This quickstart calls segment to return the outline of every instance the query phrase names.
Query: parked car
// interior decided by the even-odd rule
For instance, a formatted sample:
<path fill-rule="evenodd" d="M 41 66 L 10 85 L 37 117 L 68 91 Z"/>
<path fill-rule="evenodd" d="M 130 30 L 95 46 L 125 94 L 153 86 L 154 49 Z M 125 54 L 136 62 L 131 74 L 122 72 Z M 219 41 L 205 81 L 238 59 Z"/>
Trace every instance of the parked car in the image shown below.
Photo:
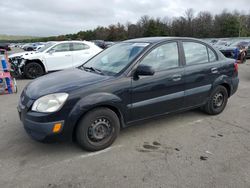
<path fill-rule="evenodd" d="M 108 48 L 115 44 L 115 42 L 109 41 L 105 41 L 105 48 Z"/>
<path fill-rule="evenodd" d="M 100 47 L 100 48 L 105 49 L 106 47 L 105 41 L 101 40 L 93 40 L 90 42 L 96 43 L 94 44 Z"/>
<path fill-rule="evenodd" d="M 232 42 L 228 39 L 222 39 L 220 40 L 219 40 L 215 43 L 213 45 L 214 47 L 220 50 L 221 49 L 226 47 L 224 46 L 229 46 L 231 43 Z"/>
<path fill-rule="evenodd" d="M 34 49 L 34 51 L 36 51 L 44 47 L 46 45 L 44 44 L 38 44 Z"/>
<path fill-rule="evenodd" d="M 9 51 L 12 49 L 8 46 L 10 45 L 6 43 L 0 43 L 0 51 L 1 49 Z"/>
<path fill-rule="evenodd" d="M 237 41 L 228 46 L 221 47 L 220 50 L 226 57 L 236 59 L 239 63 L 243 63 L 245 62 L 248 55 L 248 50 L 249 42 L 247 41 Z"/>
<path fill-rule="evenodd" d="M 47 49 L 51 47 L 51 46 L 56 44 L 56 42 L 49 42 L 45 44 L 44 47 L 36 51 L 27 51 L 15 53 L 8 56 L 10 64 L 11 64 L 12 74 L 13 77 L 18 78 L 22 77 L 24 73 L 24 64 L 22 62 L 23 60 L 26 56 L 31 55 L 35 53 L 41 53 L 45 51 Z"/>
<path fill-rule="evenodd" d="M 37 45 L 36 43 L 29 43 L 22 46 L 22 48 L 23 50 L 28 51 L 34 51 Z"/>
<path fill-rule="evenodd" d="M 248 40 L 244 41 L 242 41 L 238 42 L 237 46 L 239 46 L 245 54 L 245 58 L 250 58 L 250 41 Z"/>
<path fill-rule="evenodd" d="M 45 46 L 46 47 L 41 48 L 35 53 L 24 54 L 17 62 L 17 64 L 20 74 L 24 75 L 27 78 L 31 79 L 39 77 L 49 72 L 61 70 L 71 68 L 77 67 L 81 65 L 89 59 L 101 51 L 103 50 L 97 46 L 93 43 L 85 41 L 62 41 L 64 42 L 50 43 Z M 12 60 L 12 57 L 9 59 Z"/>
<path fill-rule="evenodd" d="M 35 140 L 42 141 L 75 139 L 83 149 L 92 151 L 101 150 L 111 145 L 119 134 L 120 129 L 142 120 L 162 115 L 201 107 L 207 113 L 213 115 L 221 113 L 224 109 L 230 96 L 236 92 L 238 85 L 238 67 L 234 60 L 226 58 L 217 50 L 208 44 L 199 40 L 190 38 L 153 37 L 129 40 L 114 45 L 94 57 L 78 68 L 50 74 L 37 79 L 26 86 L 21 95 L 18 110 L 21 119 L 28 134 Z"/>
<path fill-rule="evenodd" d="M 250 42 L 247 50 L 246 58 L 249 59 L 250 57 Z"/>

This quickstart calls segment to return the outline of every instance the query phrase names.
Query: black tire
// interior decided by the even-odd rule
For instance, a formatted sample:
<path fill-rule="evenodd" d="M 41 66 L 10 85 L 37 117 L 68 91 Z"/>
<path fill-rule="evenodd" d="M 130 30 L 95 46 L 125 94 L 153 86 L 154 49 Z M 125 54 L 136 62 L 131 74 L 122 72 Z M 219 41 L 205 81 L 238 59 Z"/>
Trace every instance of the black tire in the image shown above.
<path fill-rule="evenodd" d="M 24 67 L 24 73 L 25 77 L 29 79 L 33 79 L 41 76 L 45 74 L 43 67 L 38 63 L 36 62 L 31 62 L 27 64 Z"/>
<path fill-rule="evenodd" d="M 90 151 L 96 151 L 104 149 L 108 147 L 114 142 L 118 135 L 120 130 L 120 122 L 115 112 L 114 112 L 108 108 L 101 107 L 103 108 L 97 108 L 87 113 L 79 122 L 77 126 L 76 133 L 76 139 L 79 145 L 84 149 Z"/>
<path fill-rule="evenodd" d="M 228 93 L 227 89 L 223 86 L 219 85 L 221 86 L 218 86 L 212 91 L 211 96 L 210 96 L 208 101 L 204 107 L 202 109 L 207 113 L 211 115 L 215 115 L 219 114 L 225 109 L 228 99 Z"/>
<path fill-rule="evenodd" d="M 247 60 L 246 55 L 247 57 L 247 52 L 244 52 L 244 54 L 243 58 L 242 63 L 246 63 Z"/>

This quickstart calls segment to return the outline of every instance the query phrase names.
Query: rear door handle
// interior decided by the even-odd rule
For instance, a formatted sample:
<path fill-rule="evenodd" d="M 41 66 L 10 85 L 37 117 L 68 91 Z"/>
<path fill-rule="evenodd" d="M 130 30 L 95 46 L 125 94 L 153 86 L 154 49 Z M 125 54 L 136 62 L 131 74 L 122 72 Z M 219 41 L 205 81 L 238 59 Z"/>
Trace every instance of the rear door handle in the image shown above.
<path fill-rule="evenodd" d="M 218 73 L 218 69 L 214 67 L 215 68 L 211 68 L 211 72 L 214 74 Z"/>
<path fill-rule="evenodd" d="M 173 81 L 180 81 L 182 77 L 181 75 L 173 75 L 172 78 Z"/>
<path fill-rule="evenodd" d="M 64 55 L 68 57 L 72 55 L 69 54 Z"/>

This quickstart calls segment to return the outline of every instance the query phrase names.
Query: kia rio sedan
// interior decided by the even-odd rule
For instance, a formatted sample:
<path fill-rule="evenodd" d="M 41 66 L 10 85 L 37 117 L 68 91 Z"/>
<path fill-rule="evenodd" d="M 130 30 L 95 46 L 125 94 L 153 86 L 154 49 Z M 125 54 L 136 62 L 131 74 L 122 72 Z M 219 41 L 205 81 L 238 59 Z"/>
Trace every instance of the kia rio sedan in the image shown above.
<path fill-rule="evenodd" d="M 76 140 L 82 148 L 92 151 L 101 150 L 111 145 L 118 136 L 120 129 L 128 126 L 135 122 L 166 114 L 178 112 L 196 108 L 200 108 L 212 116 L 221 113 L 224 109 L 230 96 L 236 92 L 239 82 L 237 65 L 234 60 L 226 58 L 217 50 L 208 44 L 196 39 L 186 38 L 152 37 L 129 40 L 114 45 L 100 53 L 79 67 L 74 69 L 54 73 L 36 79 L 26 86 L 21 95 L 18 109 L 21 120 L 27 133 L 34 139 L 40 141 L 69 140 Z"/>

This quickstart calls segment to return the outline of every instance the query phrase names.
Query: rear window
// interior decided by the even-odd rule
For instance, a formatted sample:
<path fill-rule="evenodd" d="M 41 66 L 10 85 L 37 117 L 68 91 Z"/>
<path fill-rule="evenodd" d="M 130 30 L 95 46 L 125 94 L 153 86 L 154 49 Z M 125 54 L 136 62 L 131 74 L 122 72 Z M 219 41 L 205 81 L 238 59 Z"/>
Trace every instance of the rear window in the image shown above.
<path fill-rule="evenodd" d="M 208 52 L 207 51 L 207 47 L 204 45 L 199 43 L 193 42 L 183 42 L 184 52 L 185 53 L 186 65 L 200 64 L 209 62 Z"/>
<path fill-rule="evenodd" d="M 83 50 L 91 48 L 87 45 L 82 43 L 73 43 L 72 50 L 75 51 Z"/>

